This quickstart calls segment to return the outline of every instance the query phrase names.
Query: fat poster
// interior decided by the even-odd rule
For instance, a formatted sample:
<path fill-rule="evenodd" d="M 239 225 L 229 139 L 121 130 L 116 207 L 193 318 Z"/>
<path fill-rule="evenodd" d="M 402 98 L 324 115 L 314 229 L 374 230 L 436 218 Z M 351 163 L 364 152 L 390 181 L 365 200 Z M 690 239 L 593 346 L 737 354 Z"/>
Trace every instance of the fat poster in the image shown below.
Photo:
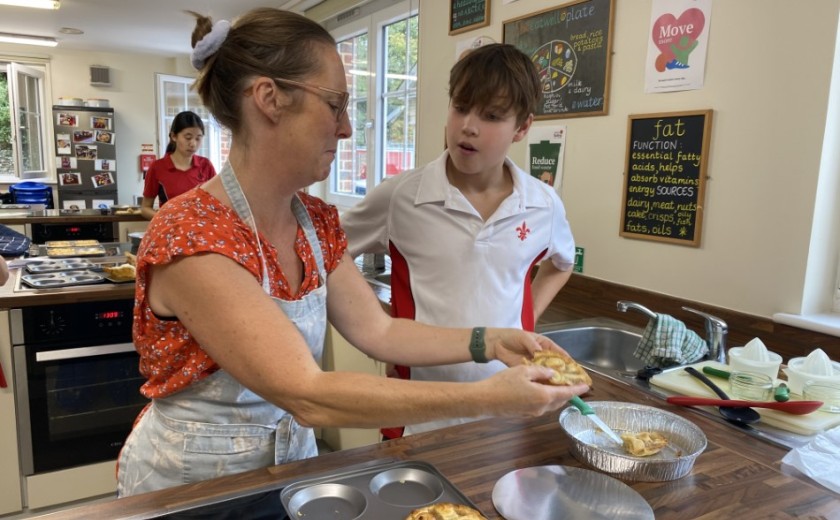
<path fill-rule="evenodd" d="M 536 127 L 532 126 L 528 134 L 528 166 L 530 175 L 553 187 L 559 192 L 562 185 L 563 162 L 565 151 L 566 125 L 552 125 Z"/>
<path fill-rule="evenodd" d="M 653 0 L 646 63 L 645 93 L 652 93 L 694 90 L 703 88 L 711 15 L 712 0 Z"/>

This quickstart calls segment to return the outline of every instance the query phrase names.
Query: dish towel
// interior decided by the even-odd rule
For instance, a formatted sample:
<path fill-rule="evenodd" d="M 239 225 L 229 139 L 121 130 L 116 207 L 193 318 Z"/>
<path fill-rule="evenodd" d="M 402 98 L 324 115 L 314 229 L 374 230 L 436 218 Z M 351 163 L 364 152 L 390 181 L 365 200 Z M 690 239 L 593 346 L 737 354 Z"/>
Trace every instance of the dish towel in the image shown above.
<path fill-rule="evenodd" d="M 648 365 L 663 368 L 674 365 L 691 363 L 700 360 L 708 351 L 708 347 L 704 339 L 694 332 L 686 327 L 683 322 L 669 315 L 663 314 L 657 314 L 656 318 L 650 320 L 633 355 L 642 360 Z"/>

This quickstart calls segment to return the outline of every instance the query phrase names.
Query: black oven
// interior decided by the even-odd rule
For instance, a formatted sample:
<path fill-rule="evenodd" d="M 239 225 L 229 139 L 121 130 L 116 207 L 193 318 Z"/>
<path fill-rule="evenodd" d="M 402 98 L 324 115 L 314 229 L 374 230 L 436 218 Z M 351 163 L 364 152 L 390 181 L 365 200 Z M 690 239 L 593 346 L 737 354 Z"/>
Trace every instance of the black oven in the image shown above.
<path fill-rule="evenodd" d="M 76 223 L 31 223 L 31 238 L 33 243 L 38 244 L 43 244 L 48 241 L 61 240 L 81 240 L 90 239 L 97 240 L 101 242 L 113 242 L 117 240 L 118 236 L 118 224 L 115 222 L 80 222 Z"/>
<path fill-rule="evenodd" d="M 15 375 L 18 430 L 23 475 L 29 475 L 115 459 L 139 412 L 148 401 L 140 395 L 139 388 L 144 381 L 138 370 L 139 357 L 134 348 L 131 337 L 133 300 L 112 300 L 12 309 L 10 314 Z"/>

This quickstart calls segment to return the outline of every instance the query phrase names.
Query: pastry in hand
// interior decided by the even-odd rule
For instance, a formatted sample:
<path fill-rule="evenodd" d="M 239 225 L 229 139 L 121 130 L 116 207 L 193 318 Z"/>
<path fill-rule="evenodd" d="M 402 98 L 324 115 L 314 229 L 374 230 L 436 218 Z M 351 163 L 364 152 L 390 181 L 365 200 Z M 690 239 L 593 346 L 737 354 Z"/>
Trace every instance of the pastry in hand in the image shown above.
<path fill-rule="evenodd" d="M 449 503 L 438 503 L 415 510 L 410 513 L 405 520 L 488 520 L 481 513 L 474 509 L 465 505 Z"/>
<path fill-rule="evenodd" d="M 132 265 L 132 266 L 136 266 L 136 255 L 133 254 L 129 252 L 125 253 L 126 259 L 126 263 Z"/>
<path fill-rule="evenodd" d="M 658 432 L 645 432 L 631 433 L 627 432 L 620 435 L 623 441 L 625 451 L 631 455 L 635 456 L 644 457 L 654 455 L 663 449 L 668 443 L 668 439 Z"/>
<path fill-rule="evenodd" d="M 561 352 L 549 351 L 540 351 L 535 353 L 531 360 L 527 359 L 524 360 L 525 364 L 541 366 L 553 369 L 555 373 L 549 380 L 549 384 L 562 386 L 580 384 L 592 385 L 592 379 L 582 366 L 576 362 L 567 354 Z"/>

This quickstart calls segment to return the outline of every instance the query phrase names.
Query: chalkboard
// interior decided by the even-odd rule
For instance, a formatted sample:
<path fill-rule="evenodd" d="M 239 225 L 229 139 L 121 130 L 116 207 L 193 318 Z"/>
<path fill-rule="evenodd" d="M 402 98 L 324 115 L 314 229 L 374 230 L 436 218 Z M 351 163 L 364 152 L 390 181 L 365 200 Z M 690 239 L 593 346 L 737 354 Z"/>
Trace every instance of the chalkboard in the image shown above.
<path fill-rule="evenodd" d="M 629 116 L 620 236 L 660 241 L 689 246 L 700 247 L 707 162 L 713 110 L 691 111 Z"/>
<path fill-rule="evenodd" d="M 489 25 L 490 21 L 490 0 L 450 0 L 450 25 L 449 34 L 453 35 Z"/>
<path fill-rule="evenodd" d="M 535 119 L 551 119 L 569 117 L 604 115 L 608 114 L 608 103 L 614 0 L 582 0 L 503 22 L 503 41 L 515 46 L 531 57 L 538 70 L 542 85 L 542 96 L 535 115 Z"/>

